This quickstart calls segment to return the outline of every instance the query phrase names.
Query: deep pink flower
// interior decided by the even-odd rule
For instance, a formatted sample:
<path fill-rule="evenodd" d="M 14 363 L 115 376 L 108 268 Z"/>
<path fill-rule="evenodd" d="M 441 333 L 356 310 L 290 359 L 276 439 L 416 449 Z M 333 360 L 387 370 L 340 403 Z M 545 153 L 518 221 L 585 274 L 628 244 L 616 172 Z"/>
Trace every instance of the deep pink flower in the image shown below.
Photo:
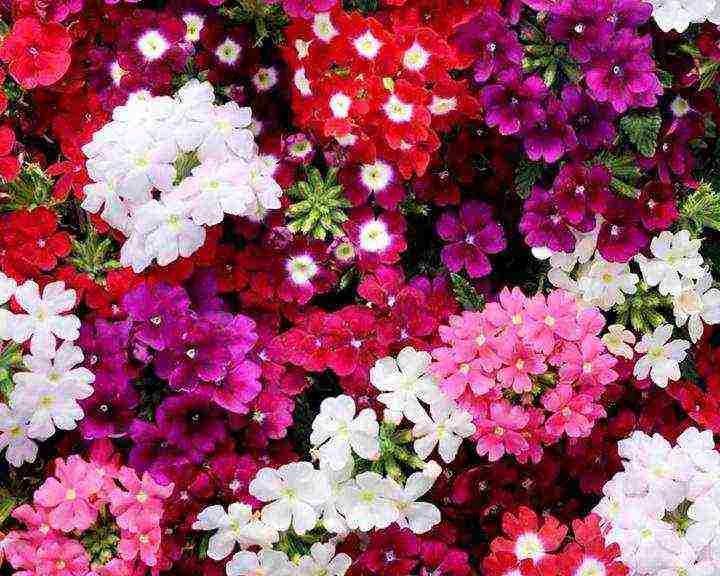
<path fill-rule="evenodd" d="M 465 268 L 470 276 L 475 278 L 487 275 L 491 270 L 491 266 L 486 254 L 494 254 L 503 250 L 506 244 L 502 228 L 492 217 L 492 211 L 489 205 L 482 202 L 471 200 L 463 204 L 458 215 L 454 212 L 444 212 L 437 224 L 437 231 L 441 238 L 449 244 L 442 248 L 442 261 L 453 273 Z"/>
<path fill-rule="evenodd" d="M 590 396 L 582 394 L 575 394 L 571 385 L 561 385 L 552 390 L 548 390 L 543 396 L 542 401 L 546 409 L 553 413 L 546 421 L 545 428 L 550 435 L 559 439 L 564 432 L 571 438 L 579 438 L 589 435 L 595 421 L 598 417 L 605 416 L 605 411 L 601 406 L 594 404 Z"/>
<path fill-rule="evenodd" d="M 528 443 L 520 432 L 528 422 L 530 418 L 520 407 L 512 406 L 503 400 L 491 404 L 488 417 L 475 421 L 478 435 L 477 451 L 480 456 L 487 454 L 491 462 L 499 460 L 506 452 L 517 455 L 527 450 L 529 446 Z"/>

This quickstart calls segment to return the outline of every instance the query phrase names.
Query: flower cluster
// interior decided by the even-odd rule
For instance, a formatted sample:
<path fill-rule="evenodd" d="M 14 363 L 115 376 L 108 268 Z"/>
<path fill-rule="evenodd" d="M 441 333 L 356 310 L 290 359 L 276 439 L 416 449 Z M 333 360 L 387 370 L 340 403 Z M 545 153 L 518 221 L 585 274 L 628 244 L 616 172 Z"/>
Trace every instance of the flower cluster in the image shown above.
<path fill-rule="evenodd" d="M 720 567 L 720 559 L 717 552 L 718 516 L 718 470 L 720 458 L 711 432 L 690 427 L 680 434 L 674 446 L 659 434 L 650 435 L 637 431 L 618 444 L 618 451 L 623 460 L 623 470 L 615 475 L 603 488 L 604 496 L 595 510 L 609 528 L 606 539 L 619 545 L 622 560 L 634 573 L 644 576 L 669 573 L 714 574 Z"/>
<path fill-rule="evenodd" d="M 720 457 L 715 447 L 720 425 L 720 15 L 716 0 L 47 0 L 6 0 L 0 7 L 0 572 L 36 576 L 711 576 L 719 575 Z"/>
<path fill-rule="evenodd" d="M 167 500 L 174 487 L 157 484 L 146 474 L 140 478 L 132 468 L 122 465 L 109 444 L 101 443 L 94 446 L 89 461 L 75 455 L 54 461 L 54 471 L 33 494 L 33 504 L 24 504 L 14 509 L 13 516 L 25 526 L 6 535 L 4 550 L 9 561 L 19 574 L 30 576 L 70 574 L 81 576 L 128 575 L 159 568 L 161 564 L 160 552 L 162 533 L 160 526 Z"/>
<path fill-rule="evenodd" d="M 593 308 L 580 310 L 574 298 L 564 291 L 555 290 L 546 298 L 540 294 L 528 299 L 518 288 L 501 291 L 498 302 L 489 304 L 482 312 L 465 312 L 459 316 L 451 316 L 449 325 L 440 327 L 440 336 L 446 346 L 433 349 L 432 372 L 439 378 L 442 391 L 472 412 L 477 429 L 477 450 L 480 455 L 486 454 L 493 462 L 508 452 L 520 460 L 537 462 L 541 459 L 544 445 L 559 441 L 561 437 L 580 438 L 589 435 L 596 420 L 606 415 L 601 400 L 607 386 L 619 377 L 613 369 L 617 361 L 606 349 L 599 335 L 604 326 L 604 317 Z"/>
<path fill-rule="evenodd" d="M 193 80 L 184 85 L 173 98 L 165 96 L 156 97 L 142 91 L 132 94 L 126 104 L 113 109 L 113 120 L 94 133 L 92 141 L 82 148 L 87 158 L 87 172 L 95 182 L 84 187 L 83 208 L 92 213 L 101 212 L 101 219 L 128 236 L 121 252 L 121 262 L 139 273 L 155 260 L 162 267 L 181 257 L 189 257 L 205 243 L 205 227 L 221 223 L 225 214 L 262 220 L 268 210 L 279 208 L 281 191 L 264 159 L 259 155 L 250 126 L 252 118 L 250 108 L 240 108 L 235 101 L 216 106 L 213 85 Z M 160 192 L 159 198 L 154 198 L 153 191 Z"/>

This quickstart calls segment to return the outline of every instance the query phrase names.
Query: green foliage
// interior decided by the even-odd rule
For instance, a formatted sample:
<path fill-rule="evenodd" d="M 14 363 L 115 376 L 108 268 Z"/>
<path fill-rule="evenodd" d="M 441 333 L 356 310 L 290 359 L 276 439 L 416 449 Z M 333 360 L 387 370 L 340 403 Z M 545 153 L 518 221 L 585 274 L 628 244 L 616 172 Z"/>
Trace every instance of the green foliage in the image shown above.
<path fill-rule="evenodd" d="M 80 539 L 89 556 L 93 564 L 104 565 L 117 555 L 117 547 L 120 541 L 120 530 L 115 522 L 114 517 L 109 514 L 106 507 L 104 505 L 100 510 L 97 521 L 87 530 L 81 534 Z"/>
<path fill-rule="evenodd" d="M 700 234 L 705 227 L 720 231 L 720 193 L 714 190 L 711 184 L 707 182 L 701 182 L 697 189 L 687 196 L 681 204 L 680 209 L 681 226 L 690 230 L 696 234 Z"/>
<path fill-rule="evenodd" d="M 633 154 L 628 152 L 624 153 L 615 153 L 608 151 L 602 151 L 593 159 L 592 164 L 602 164 L 611 172 L 611 188 L 617 193 L 623 196 L 635 198 L 639 195 L 639 191 L 635 186 L 636 181 L 640 178 L 641 173 Z"/>
<path fill-rule="evenodd" d="M 666 315 L 672 307 L 670 298 L 659 294 L 656 289 L 651 289 L 643 282 L 639 282 L 636 293 L 626 298 L 625 302 L 615 306 L 614 310 L 617 314 L 617 322 L 630 328 L 635 332 L 641 333 L 650 332 L 655 328 L 668 321 Z"/>
<path fill-rule="evenodd" d="M 23 166 L 19 175 L 12 181 L 0 187 L 0 197 L 6 200 L 0 204 L 0 209 L 5 211 L 30 210 L 42 205 L 51 206 L 58 202 L 52 197 L 53 182 L 51 178 L 47 176 L 39 165 L 32 163 Z"/>
<path fill-rule="evenodd" d="M 321 240 L 343 234 L 341 226 L 348 218 L 343 209 L 348 208 L 352 205 L 343 194 L 342 186 L 337 181 L 337 168 L 330 169 L 324 179 L 318 169 L 310 166 L 307 170 L 307 181 L 299 181 L 287 191 L 289 196 L 298 201 L 290 205 L 287 212 L 290 219 L 288 227 L 292 232 L 298 232 Z"/>
<path fill-rule="evenodd" d="M 646 157 L 652 157 L 655 153 L 657 145 L 657 139 L 661 124 L 661 114 L 656 110 L 646 113 L 640 113 L 634 112 L 623 116 L 620 120 L 620 128 L 639 153 Z"/>
<path fill-rule="evenodd" d="M 70 257 L 70 261 L 79 271 L 89 273 L 95 280 L 101 280 L 107 271 L 121 267 L 120 262 L 110 256 L 116 252 L 113 240 L 110 236 L 99 236 L 92 225 L 88 222 L 84 227 L 88 230 L 84 239 L 80 240 L 72 238 L 72 253 Z"/>
<path fill-rule="evenodd" d="M 174 184 L 177 185 L 188 176 L 189 176 L 193 169 L 200 165 L 200 161 L 195 151 L 190 152 L 183 152 L 179 153 L 174 163 L 175 171 L 176 169 L 176 176 Z"/>
<path fill-rule="evenodd" d="M 522 198 L 527 198 L 530 194 L 534 185 L 539 181 L 543 174 L 545 166 L 542 161 L 537 162 L 529 160 L 523 157 L 519 162 L 515 174 L 515 192 Z"/>
<path fill-rule="evenodd" d="M 379 0 L 343 0 L 343 7 L 345 11 L 358 11 L 366 15 L 376 12 L 379 8 Z"/>
<path fill-rule="evenodd" d="M 0 352 L 0 398 L 4 397 L 6 401 L 9 401 L 9 397 L 14 387 L 12 379 L 12 371 L 21 367 L 23 363 L 22 349 L 21 345 L 11 343 L 4 346 Z"/>
<path fill-rule="evenodd" d="M 266 2 L 262 0 L 236 0 L 220 7 L 220 14 L 235 24 L 250 24 L 254 30 L 254 38 L 255 46 L 260 46 L 267 40 L 275 44 L 281 44 L 284 39 L 283 29 L 289 24 L 289 19 L 283 10 L 281 2 Z"/>
<path fill-rule="evenodd" d="M 523 21 L 523 33 L 521 40 L 524 46 L 523 70 L 528 73 L 534 72 L 541 75 L 546 86 L 551 87 L 556 83 L 562 84 L 561 78 L 575 84 L 581 77 L 580 69 L 576 62 L 569 56 L 567 47 L 562 44 L 556 44 L 553 39 L 547 36 L 543 29 L 528 21 Z"/>
<path fill-rule="evenodd" d="M 456 299 L 465 310 L 482 310 L 485 305 L 485 297 L 477 292 L 470 281 L 459 273 L 451 273 L 450 277 L 453 293 Z"/>

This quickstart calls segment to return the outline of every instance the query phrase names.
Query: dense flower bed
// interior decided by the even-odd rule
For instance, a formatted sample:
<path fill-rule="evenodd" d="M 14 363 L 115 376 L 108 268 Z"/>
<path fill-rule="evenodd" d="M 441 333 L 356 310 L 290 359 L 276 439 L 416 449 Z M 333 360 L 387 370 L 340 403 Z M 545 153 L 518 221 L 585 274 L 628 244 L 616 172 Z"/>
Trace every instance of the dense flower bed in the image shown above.
<path fill-rule="evenodd" d="M 11 0 L 0 5 L 0 575 L 41 576 L 714 576 L 720 575 L 720 327 L 720 4 L 709 0 Z"/>

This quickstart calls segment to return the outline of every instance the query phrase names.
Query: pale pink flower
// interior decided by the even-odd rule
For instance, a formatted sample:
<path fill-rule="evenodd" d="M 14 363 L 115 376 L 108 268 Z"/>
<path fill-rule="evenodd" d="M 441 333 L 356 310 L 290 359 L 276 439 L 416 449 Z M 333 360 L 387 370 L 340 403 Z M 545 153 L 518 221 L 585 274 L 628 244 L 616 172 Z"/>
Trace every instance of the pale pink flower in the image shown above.
<path fill-rule="evenodd" d="M 110 510 L 116 517 L 117 523 L 121 528 L 132 531 L 137 531 L 139 525 L 146 521 L 159 523 L 163 510 L 163 500 L 169 497 L 173 491 L 173 485 L 162 486 L 154 481 L 146 471 L 141 480 L 133 469 L 123 466 L 118 472 L 117 479 L 125 489 L 116 488 L 110 496 Z"/>
<path fill-rule="evenodd" d="M 489 417 L 481 419 L 476 425 L 479 436 L 477 446 L 477 451 L 480 456 L 487 454 L 490 461 L 497 461 L 507 452 L 517 455 L 527 451 L 529 447 L 528 443 L 520 432 L 526 425 L 531 417 L 521 408 L 509 405 L 506 401 L 499 401 L 492 404 L 489 411 Z"/>
<path fill-rule="evenodd" d="M 161 539 L 161 530 L 157 522 L 147 519 L 143 519 L 136 527 L 138 531 L 132 532 L 125 530 L 121 530 L 121 537 L 118 547 L 118 552 L 121 558 L 129 561 L 139 556 L 142 562 L 148 566 L 155 566 L 158 561 L 158 555 Z"/>
<path fill-rule="evenodd" d="M 607 353 L 604 343 L 597 336 L 587 335 L 578 345 L 570 343 L 565 346 L 558 359 L 552 359 L 559 364 L 559 374 L 560 382 L 566 384 L 574 384 L 590 394 L 595 398 L 601 394 L 606 385 L 618 379 L 618 373 L 612 369 L 617 363 L 617 359 L 612 355 Z"/>
<path fill-rule="evenodd" d="M 511 291 L 507 288 L 503 288 L 498 297 L 498 302 L 489 303 L 484 310 L 485 317 L 492 325 L 501 329 L 503 336 L 515 334 L 523 327 L 525 321 L 526 313 L 525 308 L 526 298 L 520 289 L 516 287 Z"/>
<path fill-rule="evenodd" d="M 577 321 L 577 305 L 573 296 L 563 290 L 556 290 L 549 295 L 547 299 L 540 293 L 527 300 L 525 308 L 526 312 L 526 319 L 519 331 L 520 335 L 537 351 L 541 351 L 545 354 L 550 354 L 555 347 L 557 340 L 556 335 L 565 340 L 576 340 L 579 335 L 579 329 Z"/>
<path fill-rule="evenodd" d="M 65 462 L 61 459 L 56 460 L 55 477 L 49 477 L 35 493 L 34 498 L 35 503 L 50 509 L 49 522 L 53 528 L 67 532 L 77 529 L 82 531 L 88 528 L 95 522 L 98 512 L 95 501 L 103 483 L 102 477 L 93 466 L 89 464 L 79 456 L 73 454 Z"/>
<path fill-rule="evenodd" d="M 507 366 L 497 371 L 497 380 L 506 388 L 511 388 L 518 393 L 528 392 L 532 390 L 533 384 L 529 375 L 535 375 L 542 374 L 547 371 L 547 366 L 544 361 L 543 356 L 533 351 L 530 347 L 518 342 L 512 348 L 504 346 L 498 350 L 500 357 Z"/>

